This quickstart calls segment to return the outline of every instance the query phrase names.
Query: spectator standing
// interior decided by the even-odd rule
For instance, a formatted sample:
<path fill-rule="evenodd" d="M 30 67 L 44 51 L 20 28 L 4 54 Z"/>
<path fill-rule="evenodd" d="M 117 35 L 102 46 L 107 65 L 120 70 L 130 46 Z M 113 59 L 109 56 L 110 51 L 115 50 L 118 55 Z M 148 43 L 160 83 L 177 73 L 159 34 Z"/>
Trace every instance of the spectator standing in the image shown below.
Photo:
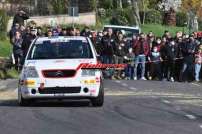
<path fill-rule="evenodd" d="M 27 14 L 25 14 L 27 13 L 22 10 L 21 10 L 19 11 L 18 11 L 16 15 L 14 16 L 13 23 L 13 27 L 17 22 L 20 26 L 23 25 L 24 27 L 24 21 L 30 18 L 29 17 Z"/>
<path fill-rule="evenodd" d="M 23 57 L 25 58 L 27 54 L 29 48 L 32 42 L 37 36 L 36 37 L 37 33 L 37 29 L 31 29 L 31 32 L 26 34 L 23 38 L 22 48 L 23 52 Z"/>
<path fill-rule="evenodd" d="M 157 76 L 158 80 L 162 80 L 162 74 L 161 65 L 161 61 L 162 61 L 160 53 L 157 46 L 154 46 L 151 53 L 149 57 L 149 61 L 151 62 L 151 72 L 150 70 L 152 79 L 155 79 Z"/>
<path fill-rule="evenodd" d="M 194 61 L 194 57 L 196 46 L 195 40 L 194 39 L 192 35 L 190 38 L 187 38 L 186 44 L 183 46 L 182 51 L 184 59 L 183 60 L 183 67 L 181 73 L 181 79 L 184 81 L 189 81 L 193 75 L 193 69 Z M 185 79 L 182 79 L 183 78 Z"/>
<path fill-rule="evenodd" d="M 9 33 L 10 41 L 12 44 L 12 39 L 13 39 L 17 31 L 21 32 L 19 31 L 21 31 L 20 26 L 18 23 L 15 23 L 13 27 L 11 29 Z"/>
<path fill-rule="evenodd" d="M 137 69 L 139 64 L 141 64 L 142 69 L 141 70 L 141 80 L 146 80 L 145 76 L 144 78 L 145 74 L 145 68 L 146 60 L 146 56 L 148 56 L 149 52 L 149 46 L 145 36 L 142 32 L 140 35 L 140 39 L 136 42 L 136 40 L 133 45 L 134 55 L 135 53 L 135 57 L 134 61 L 135 59 L 134 72 L 134 80 L 137 80 Z"/>
<path fill-rule="evenodd" d="M 201 80 L 199 78 L 201 69 L 202 61 L 202 43 L 199 47 L 199 48 L 195 55 L 195 81 L 199 82 Z"/>
<path fill-rule="evenodd" d="M 110 64 L 114 63 L 114 59 L 113 59 L 115 55 L 115 39 L 113 35 L 113 30 L 110 28 L 109 27 L 107 35 L 103 36 L 101 43 L 102 43 L 103 47 L 103 53 L 102 51 L 103 58 L 103 62 L 106 64 Z M 113 72 L 114 72 L 113 70 L 108 70 L 110 71 L 106 72 L 108 78 L 109 77 L 113 78 Z"/>
<path fill-rule="evenodd" d="M 20 32 L 18 31 L 16 31 L 14 38 L 12 40 L 13 47 L 13 51 L 15 63 L 15 69 L 19 71 L 20 70 L 21 70 L 23 63 L 23 57 L 22 44 L 23 40 Z"/>
<path fill-rule="evenodd" d="M 168 67 L 167 74 L 167 80 L 171 81 L 172 82 L 173 82 L 176 80 L 174 79 L 175 75 L 175 63 L 178 51 L 175 40 L 174 39 L 170 39 L 170 40 L 165 47 L 166 54 L 167 66 Z"/>
<path fill-rule="evenodd" d="M 81 36 L 88 37 L 91 35 L 90 29 L 87 25 L 81 32 Z"/>
<path fill-rule="evenodd" d="M 124 62 L 124 57 L 126 58 L 127 53 L 127 49 L 126 42 L 125 42 L 123 34 L 120 32 L 119 31 L 118 38 L 115 43 L 115 56 L 116 54 L 115 59 L 115 64 L 123 64 Z M 121 79 L 121 72 L 123 71 L 119 70 L 117 72 L 117 78 L 120 79 Z"/>

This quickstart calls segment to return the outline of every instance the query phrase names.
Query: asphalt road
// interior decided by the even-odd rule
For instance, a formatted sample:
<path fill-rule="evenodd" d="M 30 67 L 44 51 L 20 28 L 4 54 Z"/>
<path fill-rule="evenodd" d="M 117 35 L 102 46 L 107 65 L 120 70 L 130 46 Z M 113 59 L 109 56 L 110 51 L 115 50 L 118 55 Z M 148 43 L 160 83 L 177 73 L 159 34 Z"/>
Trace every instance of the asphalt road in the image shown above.
<path fill-rule="evenodd" d="M 99 108 L 90 107 L 88 101 L 76 101 L 54 102 L 41 102 L 29 107 L 18 107 L 16 100 L 16 92 L 12 85 L 17 85 L 13 81 L 9 89 L 0 93 L 0 134 L 83 134 L 158 134 L 202 134 L 202 85 L 195 83 L 176 83 L 152 81 L 109 81 L 105 81 L 105 102 L 103 107 Z"/>

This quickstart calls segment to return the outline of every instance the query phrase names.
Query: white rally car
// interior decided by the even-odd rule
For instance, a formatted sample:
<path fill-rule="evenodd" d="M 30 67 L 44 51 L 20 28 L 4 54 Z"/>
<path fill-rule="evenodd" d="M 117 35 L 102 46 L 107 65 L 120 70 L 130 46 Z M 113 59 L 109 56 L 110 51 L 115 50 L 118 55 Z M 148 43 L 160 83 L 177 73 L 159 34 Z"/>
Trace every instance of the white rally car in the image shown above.
<path fill-rule="evenodd" d="M 18 92 L 18 101 L 20 105 L 26 105 L 31 104 L 32 100 L 43 99 L 69 99 L 67 98 L 76 99 L 90 99 L 93 106 L 102 106 L 104 101 L 104 92 L 102 80 L 103 80 L 101 71 L 97 69 L 81 69 L 80 66 L 82 63 L 93 64 L 97 64 L 97 54 L 92 43 L 88 38 L 84 37 L 50 37 L 52 38 L 44 37 L 36 38 L 31 45 L 25 60 L 25 63 L 22 70 L 19 81 Z"/>

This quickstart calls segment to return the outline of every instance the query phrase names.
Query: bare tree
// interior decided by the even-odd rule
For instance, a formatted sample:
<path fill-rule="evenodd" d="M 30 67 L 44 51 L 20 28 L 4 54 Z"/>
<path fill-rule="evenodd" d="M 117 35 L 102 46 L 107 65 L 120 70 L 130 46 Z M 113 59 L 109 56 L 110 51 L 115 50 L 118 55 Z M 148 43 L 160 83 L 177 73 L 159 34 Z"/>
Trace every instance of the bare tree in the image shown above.
<path fill-rule="evenodd" d="M 123 7 L 123 3 L 122 0 L 119 0 L 119 6 L 122 10 Z"/>
<path fill-rule="evenodd" d="M 138 0 L 131 0 L 131 3 L 133 12 L 133 16 L 136 22 L 136 25 L 140 26 L 141 23 L 140 18 L 139 11 Z"/>

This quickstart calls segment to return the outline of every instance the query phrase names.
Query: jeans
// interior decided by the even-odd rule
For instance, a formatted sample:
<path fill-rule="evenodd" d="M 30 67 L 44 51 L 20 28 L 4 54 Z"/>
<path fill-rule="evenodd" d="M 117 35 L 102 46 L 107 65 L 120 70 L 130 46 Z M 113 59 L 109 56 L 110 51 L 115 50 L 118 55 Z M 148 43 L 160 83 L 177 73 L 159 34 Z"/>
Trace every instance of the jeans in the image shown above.
<path fill-rule="evenodd" d="M 141 70 L 141 77 L 144 77 L 145 73 L 145 69 L 146 57 L 145 55 L 139 55 L 135 57 L 134 62 L 135 60 L 134 71 L 134 77 L 137 77 L 137 72 L 138 64 L 141 64 L 142 69 Z"/>
<path fill-rule="evenodd" d="M 103 63 L 106 64 L 113 64 L 113 56 L 103 55 Z M 105 77 L 111 78 L 112 77 L 114 73 L 114 69 L 107 69 L 109 70 L 104 70 L 104 72 L 103 72 Z"/>
<path fill-rule="evenodd" d="M 125 70 L 126 77 L 130 78 L 131 80 L 133 76 L 133 73 L 134 67 L 129 64 L 128 64 L 126 69 Z"/>
<path fill-rule="evenodd" d="M 195 64 L 195 80 L 198 81 L 199 81 L 199 77 L 201 68 L 201 64 Z"/>
<path fill-rule="evenodd" d="M 106 64 L 112 64 L 113 62 L 113 56 L 103 55 L 103 63 Z"/>
<path fill-rule="evenodd" d="M 181 77 L 180 75 L 181 78 L 180 79 L 184 81 L 186 81 L 192 79 L 193 75 L 193 65 L 189 63 L 183 63 L 183 67 L 181 73 Z"/>

